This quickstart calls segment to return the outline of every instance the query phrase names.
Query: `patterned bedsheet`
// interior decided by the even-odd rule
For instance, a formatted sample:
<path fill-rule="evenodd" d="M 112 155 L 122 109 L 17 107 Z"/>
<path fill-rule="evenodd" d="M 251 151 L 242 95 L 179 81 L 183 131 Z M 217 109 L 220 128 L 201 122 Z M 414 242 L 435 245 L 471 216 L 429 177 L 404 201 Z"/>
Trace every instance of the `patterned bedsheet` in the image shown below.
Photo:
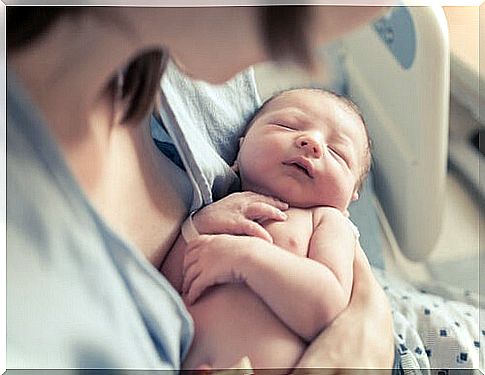
<path fill-rule="evenodd" d="M 379 269 L 375 269 L 375 275 L 389 298 L 393 312 L 396 346 L 401 354 L 403 368 L 406 374 L 428 374 L 430 369 L 479 369 L 484 373 L 485 347 L 485 321 L 479 317 L 485 318 L 484 302 L 481 303 L 477 295 L 468 291 L 457 290 L 442 284 L 429 284 L 425 286 L 414 286 L 409 283 L 394 277 Z"/>

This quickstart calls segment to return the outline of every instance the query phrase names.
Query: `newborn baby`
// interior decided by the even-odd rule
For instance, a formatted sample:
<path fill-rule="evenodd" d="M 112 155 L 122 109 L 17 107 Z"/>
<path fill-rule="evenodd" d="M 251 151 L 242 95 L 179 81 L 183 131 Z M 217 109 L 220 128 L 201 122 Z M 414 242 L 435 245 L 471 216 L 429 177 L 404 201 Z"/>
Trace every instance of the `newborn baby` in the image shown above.
<path fill-rule="evenodd" d="M 270 234 L 266 240 L 256 236 L 215 233 L 204 229 L 204 211 L 212 206 L 207 206 L 188 220 L 187 224 L 192 231 L 208 234 L 191 238 L 180 237 L 162 266 L 162 271 L 183 297 L 195 323 L 195 338 L 183 368 L 229 368 L 242 357 L 248 356 L 254 368 L 292 368 L 301 356 L 308 343 L 348 305 L 352 288 L 353 262 L 359 232 L 347 217 L 349 204 L 358 198 L 358 191 L 370 168 L 370 143 L 363 119 L 355 105 L 350 101 L 333 93 L 317 89 L 296 89 L 283 92 L 268 100 L 254 117 L 240 141 L 240 149 L 233 168 L 240 173 L 242 190 L 253 193 L 239 193 L 242 200 L 256 193 L 273 201 L 273 212 L 253 219 Z"/>

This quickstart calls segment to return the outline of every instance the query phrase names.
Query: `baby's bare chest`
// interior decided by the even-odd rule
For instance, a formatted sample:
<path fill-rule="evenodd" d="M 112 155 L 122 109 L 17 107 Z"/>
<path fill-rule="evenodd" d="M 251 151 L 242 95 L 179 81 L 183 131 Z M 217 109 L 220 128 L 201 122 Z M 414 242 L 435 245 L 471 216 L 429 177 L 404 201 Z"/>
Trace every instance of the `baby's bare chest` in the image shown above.
<path fill-rule="evenodd" d="M 274 243 L 280 247 L 297 255 L 307 257 L 311 237 L 313 232 L 313 215 L 311 209 L 291 208 L 284 212 L 289 216 L 287 220 L 283 222 L 272 221 L 267 223 L 263 223 L 263 225 L 273 238 Z"/>

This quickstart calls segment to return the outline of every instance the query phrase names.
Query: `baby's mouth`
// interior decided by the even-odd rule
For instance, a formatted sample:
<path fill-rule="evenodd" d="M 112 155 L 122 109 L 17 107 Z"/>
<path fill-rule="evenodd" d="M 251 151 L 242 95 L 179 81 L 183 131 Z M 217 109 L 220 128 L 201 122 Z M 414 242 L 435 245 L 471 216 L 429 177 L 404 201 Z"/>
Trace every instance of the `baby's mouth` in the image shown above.
<path fill-rule="evenodd" d="M 311 168 L 307 165 L 307 163 L 299 161 L 291 161 L 289 162 L 284 162 L 283 164 L 287 166 L 293 167 L 299 170 L 307 175 L 308 177 L 313 179 L 313 176 L 309 169 Z"/>

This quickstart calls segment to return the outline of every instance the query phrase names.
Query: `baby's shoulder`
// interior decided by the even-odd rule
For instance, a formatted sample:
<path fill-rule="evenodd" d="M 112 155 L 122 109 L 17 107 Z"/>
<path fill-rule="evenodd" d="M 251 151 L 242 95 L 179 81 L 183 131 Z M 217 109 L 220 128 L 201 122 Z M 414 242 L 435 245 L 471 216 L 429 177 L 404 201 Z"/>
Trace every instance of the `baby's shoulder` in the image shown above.
<path fill-rule="evenodd" d="M 312 208 L 313 212 L 313 217 L 314 229 L 320 226 L 324 226 L 331 225 L 335 226 L 348 227 L 352 231 L 356 238 L 359 238 L 360 234 L 358 228 L 353 223 L 348 216 L 341 211 L 333 207 L 325 206 L 318 207 Z"/>
<path fill-rule="evenodd" d="M 328 206 L 317 206 L 319 207 L 314 207 L 310 209 L 312 213 L 313 217 L 314 227 L 330 222 L 337 223 L 341 223 L 342 225 L 348 221 L 347 217 L 339 210 L 336 208 Z"/>
<path fill-rule="evenodd" d="M 338 209 L 334 207 L 328 206 L 316 206 L 309 209 L 311 210 L 314 217 L 329 218 L 338 218 L 338 219 L 342 218 L 346 218 L 344 214 Z"/>

